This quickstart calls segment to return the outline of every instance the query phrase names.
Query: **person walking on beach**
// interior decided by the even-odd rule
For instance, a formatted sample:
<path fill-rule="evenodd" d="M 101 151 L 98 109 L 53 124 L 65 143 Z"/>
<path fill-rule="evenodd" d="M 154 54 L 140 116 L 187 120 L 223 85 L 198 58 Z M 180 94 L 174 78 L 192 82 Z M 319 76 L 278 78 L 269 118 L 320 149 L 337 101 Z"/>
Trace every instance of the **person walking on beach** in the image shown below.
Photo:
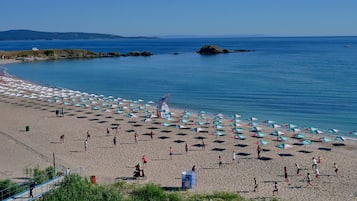
<path fill-rule="evenodd" d="M 84 142 L 84 150 L 87 151 L 88 147 L 88 142 L 87 138 Z"/>
<path fill-rule="evenodd" d="M 64 133 L 63 135 L 60 136 L 60 143 L 64 143 L 65 137 Z"/>
<path fill-rule="evenodd" d="M 116 128 L 116 132 L 115 135 L 119 135 L 120 133 L 120 129 L 119 124 Z"/>
<path fill-rule="evenodd" d="M 143 162 L 143 166 L 144 165 L 148 162 L 148 160 L 146 156 L 144 154 L 142 158 Z"/>
<path fill-rule="evenodd" d="M 258 159 L 262 158 L 261 157 L 260 152 L 261 154 L 261 148 L 259 144 L 258 143 L 257 150 Z"/>
<path fill-rule="evenodd" d="M 274 184 L 273 196 L 275 196 L 275 193 L 279 194 L 278 193 L 278 186 L 276 181 Z"/>
<path fill-rule="evenodd" d="M 170 159 L 171 160 L 172 160 L 173 150 L 171 146 L 170 147 L 169 151 Z"/>
<path fill-rule="evenodd" d="M 196 172 L 196 165 L 193 165 L 192 170 L 192 172 Z"/>
<path fill-rule="evenodd" d="M 220 154 L 218 158 L 219 160 L 218 165 L 219 163 L 219 168 L 221 168 L 223 164 L 222 161 L 221 156 Z"/>
<path fill-rule="evenodd" d="M 113 143 L 115 147 L 116 145 L 116 141 L 117 143 L 116 138 L 116 136 L 113 137 Z"/>
<path fill-rule="evenodd" d="M 90 133 L 90 132 L 91 131 L 87 130 L 86 140 L 89 140 L 91 136 Z"/>
<path fill-rule="evenodd" d="M 295 163 L 295 165 L 297 169 L 297 173 L 295 174 L 299 175 L 301 174 L 299 174 L 301 169 L 299 165 L 300 164 Z"/>
<path fill-rule="evenodd" d="M 152 130 L 151 129 L 150 136 L 151 140 L 153 140 L 153 136 L 154 134 Z"/>
<path fill-rule="evenodd" d="M 315 157 L 313 157 L 312 160 L 313 160 L 312 169 L 316 169 L 317 167 L 317 161 Z"/>
<path fill-rule="evenodd" d="M 306 176 L 307 182 L 307 186 L 313 186 L 311 182 L 312 181 L 310 173 L 307 173 L 307 178 Z"/>
<path fill-rule="evenodd" d="M 288 167 L 284 166 L 284 177 L 286 182 L 289 182 L 287 170 L 287 168 Z"/>
<path fill-rule="evenodd" d="M 61 112 L 60 112 L 62 117 L 64 117 L 64 108 L 61 108 Z"/>
<path fill-rule="evenodd" d="M 236 152 L 234 150 L 233 152 L 232 155 L 233 153 L 232 158 L 233 163 L 236 159 Z"/>
<path fill-rule="evenodd" d="M 202 144 L 201 142 L 202 150 L 205 150 L 205 143 L 203 139 L 202 140 Z"/>
<path fill-rule="evenodd" d="M 320 174 L 319 169 L 317 167 L 315 170 L 315 177 L 318 178 L 319 178 Z"/>
<path fill-rule="evenodd" d="M 258 184 L 255 177 L 254 178 L 254 188 L 253 192 L 256 192 L 258 189 Z"/>
<path fill-rule="evenodd" d="M 334 171 L 337 177 L 338 173 L 338 167 L 336 163 L 333 164 Z"/>
<path fill-rule="evenodd" d="M 107 136 L 109 136 L 110 132 L 110 130 L 108 126 L 106 129 Z"/>
<path fill-rule="evenodd" d="M 188 152 L 188 144 L 186 142 L 185 147 L 185 151 L 187 155 Z"/>
<path fill-rule="evenodd" d="M 138 143 L 138 136 L 136 132 L 134 134 L 134 140 L 137 145 Z"/>

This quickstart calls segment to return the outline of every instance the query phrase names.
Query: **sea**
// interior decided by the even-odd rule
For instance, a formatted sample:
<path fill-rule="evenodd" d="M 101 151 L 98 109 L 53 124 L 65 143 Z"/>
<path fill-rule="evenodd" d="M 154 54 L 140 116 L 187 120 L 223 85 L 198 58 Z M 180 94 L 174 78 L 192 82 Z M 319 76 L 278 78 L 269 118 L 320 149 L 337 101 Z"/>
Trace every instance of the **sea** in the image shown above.
<path fill-rule="evenodd" d="M 341 135 L 352 136 L 348 133 L 357 129 L 357 37 L 238 37 L 234 38 L 172 38 L 97 40 L 45 40 L 23 41 L 0 41 L 0 50 L 20 50 L 36 48 L 41 49 L 85 49 L 97 52 L 114 52 L 127 53 L 133 51 L 149 51 L 154 55 L 146 57 L 126 57 L 26 62 L 6 65 L 7 73 L 22 79 L 46 86 L 76 90 L 99 95 L 119 97 L 132 100 L 140 99 L 157 102 L 164 94 L 171 94 L 167 101 L 170 107 L 190 111 L 194 113 L 202 110 L 211 115 L 222 113 L 228 119 L 234 114 L 240 114 L 244 120 L 255 116 L 259 121 L 270 120 L 282 125 L 291 123 L 301 128 L 314 127 L 326 133 L 331 129 L 338 129 Z M 235 50 L 242 49 L 252 51 L 205 56 L 195 53 L 204 45 L 215 45 L 227 49 Z"/>

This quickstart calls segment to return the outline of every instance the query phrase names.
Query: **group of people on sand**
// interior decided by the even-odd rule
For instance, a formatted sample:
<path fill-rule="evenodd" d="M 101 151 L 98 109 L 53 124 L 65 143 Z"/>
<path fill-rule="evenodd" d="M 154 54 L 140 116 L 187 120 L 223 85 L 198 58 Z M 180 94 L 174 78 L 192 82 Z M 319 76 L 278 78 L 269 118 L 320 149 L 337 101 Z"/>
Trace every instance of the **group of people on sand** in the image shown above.
<path fill-rule="evenodd" d="M 57 109 L 55 110 L 56 116 L 57 117 L 64 117 L 64 108 L 59 109 L 61 110 Z"/>
<path fill-rule="evenodd" d="M 319 165 L 322 161 L 322 159 L 320 156 L 317 158 L 313 157 L 312 160 L 312 168 L 315 172 L 315 178 L 319 178 L 320 176 Z M 313 180 L 312 176 L 310 172 L 307 172 L 306 175 L 305 179 L 307 183 L 306 187 L 310 186 L 314 186 L 314 184 L 312 184 L 312 180 Z M 284 178 L 286 183 L 287 182 L 289 186 L 290 184 L 290 183 L 287 166 L 284 166 L 283 168 L 284 174 Z M 273 196 L 279 195 L 279 193 L 278 183 L 276 180 L 273 185 L 273 192 L 272 190 Z M 295 163 L 296 171 L 296 175 L 301 176 L 301 170 L 303 170 L 298 163 Z M 258 189 L 258 183 L 256 178 L 254 176 L 253 180 L 254 188 L 253 187 L 253 192 L 256 192 Z M 333 165 L 333 169 L 335 173 L 336 177 L 338 174 L 338 168 L 337 163 L 334 162 Z M 220 156 L 219 159 L 220 161 Z"/>

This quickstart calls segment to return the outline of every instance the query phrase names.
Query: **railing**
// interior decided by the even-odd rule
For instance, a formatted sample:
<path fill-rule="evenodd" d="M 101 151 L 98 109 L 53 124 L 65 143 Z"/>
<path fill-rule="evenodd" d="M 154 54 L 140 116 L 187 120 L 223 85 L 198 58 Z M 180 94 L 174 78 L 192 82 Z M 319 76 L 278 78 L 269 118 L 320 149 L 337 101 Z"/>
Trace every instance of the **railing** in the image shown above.
<path fill-rule="evenodd" d="M 46 193 L 58 187 L 62 181 L 63 181 L 64 177 L 63 175 L 56 176 L 53 178 L 35 186 L 33 190 L 33 198 L 30 198 L 29 193 L 29 188 L 30 184 L 40 178 L 37 177 L 41 177 L 44 175 L 38 175 L 40 176 L 30 179 L 29 178 L 29 182 L 20 183 L 2 190 L 0 192 L 0 200 L 2 201 L 19 200 L 34 200 L 42 196 Z M 82 167 L 81 169 L 80 167 L 70 171 L 73 173 L 81 175 Z M 66 171 L 65 170 L 63 166 L 60 169 L 64 172 Z M 49 174 L 51 172 L 45 172 L 45 174 Z"/>

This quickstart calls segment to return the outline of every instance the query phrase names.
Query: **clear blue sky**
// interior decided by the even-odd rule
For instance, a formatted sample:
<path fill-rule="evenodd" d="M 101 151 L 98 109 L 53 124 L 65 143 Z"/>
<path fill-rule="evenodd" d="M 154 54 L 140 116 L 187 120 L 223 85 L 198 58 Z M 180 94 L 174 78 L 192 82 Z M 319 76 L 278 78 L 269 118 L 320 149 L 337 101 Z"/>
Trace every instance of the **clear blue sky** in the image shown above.
<path fill-rule="evenodd" d="M 357 0 L 219 0 L 108 0 L 0 0 L 0 31 L 15 29 L 28 29 L 41 31 L 66 32 L 81 32 L 106 33 L 127 36 L 152 36 L 175 35 L 245 35 L 260 34 L 276 36 L 326 36 L 337 35 L 341 36 L 350 35 L 357 36 Z"/>

